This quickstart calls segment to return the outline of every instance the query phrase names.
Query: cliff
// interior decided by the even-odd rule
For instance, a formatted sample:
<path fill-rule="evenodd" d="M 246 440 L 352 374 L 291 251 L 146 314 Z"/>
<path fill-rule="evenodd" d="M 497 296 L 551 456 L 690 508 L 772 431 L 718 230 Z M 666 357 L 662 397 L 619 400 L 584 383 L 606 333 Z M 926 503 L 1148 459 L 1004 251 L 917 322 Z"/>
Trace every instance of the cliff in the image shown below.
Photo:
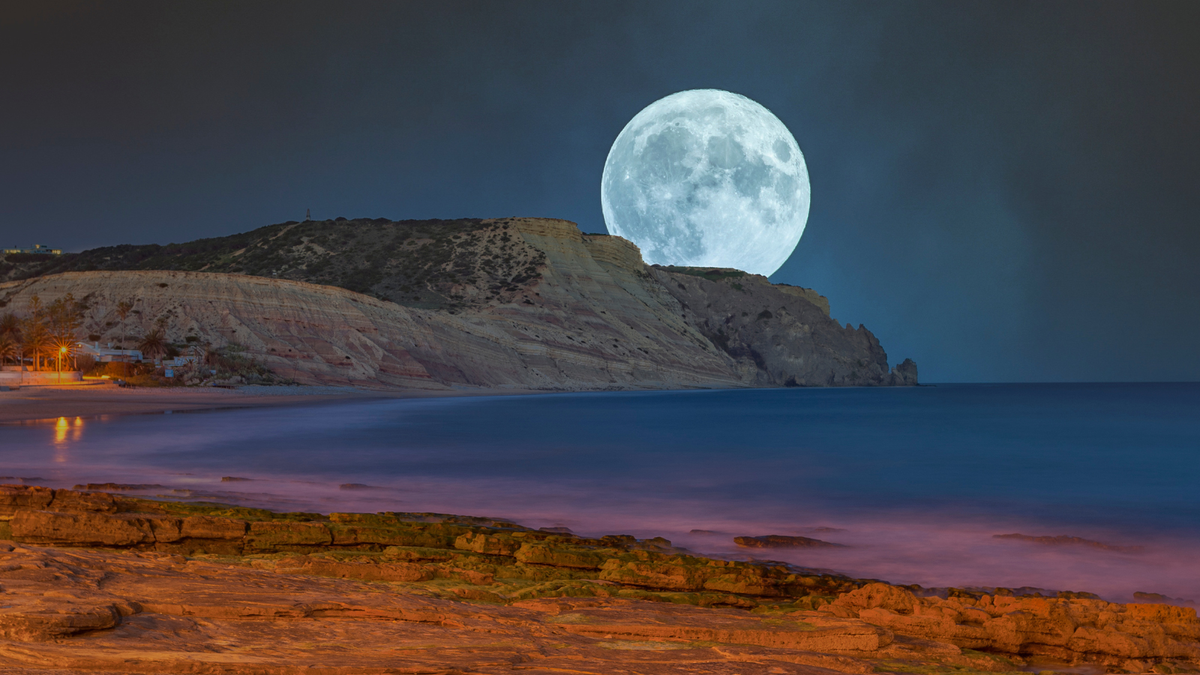
<path fill-rule="evenodd" d="M 828 303 L 811 290 L 769 284 L 765 278 L 733 273 L 648 267 L 636 247 L 621 238 L 582 234 L 572 222 L 548 219 L 332 223 L 325 232 L 312 223 L 276 225 L 238 237 L 168 247 L 95 249 L 47 268 L 5 273 L 26 278 L 0 284 L 0 305 L 19 310 L 36 294 L 46 301 L 71 293 L 87 305 L 83 332 L 103 343 L 143 334 L 160 321 L 168 327 L 168 340 L 181 344 L 240 345 L 280 376 L 303 383 L 428 388 L 469 387 L 557 390 L 812 385 L 887 385 L 916 383 L 915 365 L 889 371 L 886 354 L 869 330 L 843 327 L 829 317 Z M 134 313 L 122 324 L 115 310 L 121 300 L 136 300 Z M 41 273 L 71 267 L 158 267 L 167 269 L 106 269 Z"/>
<path fill-rule="evenodd" d="M 756 386 L 917 385 L 916 365 L 910 359 L 889 371 L 887 355 L 874 335 L 860 324 L 856 330 L 848 324 L 843 327 L 831 317 L 828 301 L 813 290 L 771 283 L 764 277 L 734 270 L 654 268 L 651 275 L 680 302 L 687 322 L 729 356 Z"/>

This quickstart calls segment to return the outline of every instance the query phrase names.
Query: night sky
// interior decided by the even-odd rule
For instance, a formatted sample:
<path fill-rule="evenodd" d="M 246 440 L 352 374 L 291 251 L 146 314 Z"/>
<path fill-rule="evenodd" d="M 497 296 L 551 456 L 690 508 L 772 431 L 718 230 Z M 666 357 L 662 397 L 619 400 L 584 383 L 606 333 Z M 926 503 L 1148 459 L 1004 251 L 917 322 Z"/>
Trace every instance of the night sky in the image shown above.
<path fill-rule="evenodd" d="M 723 88 L 758 100 L 789 126 L 804 152 L 812 179 L 812 212 L 798 249 L 772 280 L 811 287 L 830 297 L 834 318 L 872 329 L 896 363 L 908 356 L 919 362 L 922 381 L 1200 380 L 1200 2 L 709 2 L 315 2 L 58 3 L 13 1 L 0 4 L 0 245 L 43 243 L 72 250 L 119 243 L 166 243 L 234 233 L 305 216 L 416 218 L 543 216 L 576 220 L 585 231 L 604 232 L 598 187 L 607 150 L 628 119 L 654 100 L 685 88 Z"/>

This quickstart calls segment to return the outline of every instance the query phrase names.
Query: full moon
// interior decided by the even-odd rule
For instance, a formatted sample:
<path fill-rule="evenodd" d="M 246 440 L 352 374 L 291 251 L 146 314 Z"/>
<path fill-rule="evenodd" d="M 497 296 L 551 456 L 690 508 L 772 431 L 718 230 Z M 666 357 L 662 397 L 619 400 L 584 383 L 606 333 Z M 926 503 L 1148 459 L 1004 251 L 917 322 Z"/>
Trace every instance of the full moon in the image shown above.
<path fill-rule="evenodd" d="M 603 215 L 609 232 L 630 240 L 641 248 L 645 261 L 654 264 L 735 268 L 756 274 L 769 275 L 780 268 L 798 244 L 805 227 L 810 207 L 810 186 L 807 168 L 799 146 L 785 125 L 765 107 L 741 95 L 712 89 L 682 91 L 656 101 L 637 114 L 620 132 L 608 154 L 602 177 L 601 196 Z"/>

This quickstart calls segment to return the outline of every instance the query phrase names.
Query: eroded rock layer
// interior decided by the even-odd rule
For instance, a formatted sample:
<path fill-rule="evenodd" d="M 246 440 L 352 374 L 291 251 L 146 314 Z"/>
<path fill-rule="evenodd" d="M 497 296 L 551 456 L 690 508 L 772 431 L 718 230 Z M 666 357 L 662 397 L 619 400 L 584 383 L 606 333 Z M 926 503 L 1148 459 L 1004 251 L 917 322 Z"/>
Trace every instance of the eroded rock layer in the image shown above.
<path fill-rule="evenodd" d="M 142 270 L 69 272 L 0 284 L 0 305 L 20 312 L 35 294 L 46 303 L 69 293 L 87 305 L 83 332 L 106 344 L 145 334 L 158 324 L 167 327 L 167 339 L 180 344 L 239 345 L 281 377 L 302 383 L 427 388 L 467 387 L 557 390 L 813 385 L 915 385 L 917 371 L 910 361 L 889 372 L 886 354 L 870 331 L 842 326 L 828 316 L 828 303 L 811 290 L 769 284 L 765 278 L 741 274 L 709 274 L 647 267 L 636 247 L 621 238 L 581 234 L 572 222 L 544 219 L 481 221 L 447 237 L 425 267 L 438 266 L 439 273 L 409 270 L 395 289 L 396 299 L 415 298 L 410 306 L 336 287 L 280 278 L 207 272 Z M 134 301 L 134 313 L 122 321 L 116 310 L 121 301 Z M 498 262 L 488 252 L 493 244 L 508 253 Z M 316 244 L 301 241 L 291 248 L 314 252 Z M 425 291 L 412 290 L 413 279 L 426 279 Z M 435 295 L 443 305 L 422 308 Z M 375 286 L 392 288 L 381 278 Z"/>
<path fill-rule="evenodd" d="M 591 539 L 540 531 L 493 519 L 405 513 L 355 514 L 283 513 L 219 505 L 160 502 L 105 493 L 0 485 L 0 543 L 0 668 L 37 673 L 309 673 L 769 673 L 888 672 L 959 673 L 1074 668 L 1073 672 L 1200 672 L 1200 623 L 1193 609 L 1159 604 L 1117 604 L 1069 593 L 1032 597 L 902 587 L 791 568 L 777 563 L 720 561 L 694 556 L 661 539 L 642 540 L 620 535 Z"/>

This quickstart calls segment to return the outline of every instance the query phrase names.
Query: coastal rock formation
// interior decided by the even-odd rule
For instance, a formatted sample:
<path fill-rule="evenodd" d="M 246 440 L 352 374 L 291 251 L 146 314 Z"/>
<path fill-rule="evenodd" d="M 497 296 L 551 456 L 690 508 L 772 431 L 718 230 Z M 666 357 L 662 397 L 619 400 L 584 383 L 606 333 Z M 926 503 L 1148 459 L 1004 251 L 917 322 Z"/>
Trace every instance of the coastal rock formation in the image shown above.
<path fill-rule="evenodd" d="M 143 500 L 115 494 L 0 485 L 0 541 L 0 577 L 0 664 L 27 672 L 160 672 L 289 673 L 299 668 L 340 673 L 423 672 L 743 673 L 1002 672 L 1083 665 L 1115 672 L 1194 672 L 1200 669 L 1200 623 L 1194 609 L 1162 604 L 1117 604 L 1068 592 L 1051 597 L 975 593 L 958 589 L 926 590 L 794 569 L 782 564 L 706 559 L 674 548 L 665 540 L 617 535 L 591 539 L 534 530 L 501 520 L 429 514 L 278 513 L 249 508 Z"/>
<path fill-rule="evenodd" d="M 408 578 L 361 581 L 314 576 L 307 569 L 192 559 L 158 553 L 120 554 L 98 551 L 60 550 L 0 544 L 0 581 L 6 586 L 0 619 L 0 669 L 18 668 L 23 673 L 199 673 L 258 674 L 308 672 L 345 673 L 614 673 L 719 673 L 817 675 L 834 672 L 830 666 L 868 673 L 868 660 L 838 654 L 885 653 L 893 638 L 888 631 L 861 622 L 830 618 L 783 622 L 734 610 L 709 609 L 633 600 L 545 600 L 502 606 L 431 597 L 414 591 Z"/>
<path fill-rule="evenodd" d="M 762 536 L 740 536 L 734 538 L 734 543 L 740 547 L 749 548 L 820 548 L 839 547 L 843 545 L 817 539 L 799 536 L 775 535 L 766 535 Z"/>
<path fill-rule="evenodd" d="M 735 361 L 742 372 L 750 375 L 757 386 L 916 385 L 917 381 L 916 365 L 910 359 L 890 371 L 887 356 L 876 337 L 860 324 L 856 330 L 848 324 L 843 326 L 830 317 L 828 301 L 811 290 L 780 284 L 772 284 L 764 277 L 731 270 L 700 268 L 653 268 L 652 276 L 679 301 L 690 324 Z"/>
<path fill-rule="evenodd" d="M 828 302 L 808 289 L 770 285 L 763 277 L 647 267 L 635 246 L 617 237 L 582 234 L 572 222 L 547 219 L 505 219 L 416 226 L 401 239 L 401 223 L 363 224 L 337 236 L 398 236 L 378 244 L 382 253 L 325 248 L 347 241 L 324 235 L 298 236 L 300 224 L 277 226 L 267 235 L 232 252 L 202 241 L 174 257 L 160 251 L 110 251 L 74 259 L 76 266 L 108 269 L 59 273 L 0 284 L 0 306 L 21 310 L 35 294 L 46 302 L 70 293 L 88 305 L 83 330 L 104 343 L 147 332 L 161 322 L 169 340 L 180 344 L 239 345 L 280 377 L 301 383 L 436 389 L 469 388 L 564 390 L 811 385 L 916 385 L 915 366 L 903 365 L 889 372 L 886 354 L 867 329 L 843 327 L 828 316 Z M 123 323 L 115 313 L 119 301 L 136 299 L 134 312 Z M 361 258 L 366 266 L 355 272 L 347 267 L 328 279 L 329 269 Z M 299 280 L 335 281 L 367 293 Z M 211 272 L 245 268 L 261 276 Z M 153 271 L 154 266 L 183 268 L 175 271 Z"/>
<path fill-rule="evenodd" d="M 1165 658 L 1200 663 L 1200 623 L 1194 609 L 1156 604 L 1116 604 L 1097 599 L 1012 597 L 983 595 L 979 597 L 919 598 L 905 589 L 876 582 L 841 596 L 821 611 L 841 617 L 854 618 L 904 635 L 950 643 L 965 649 L 1038 656 L 1071 661 L 1085 660 L 1100 665 L 1142 670 Z"/>
<path fill-rule="evenodd" d="M 1052 536 L 1034 536 L 1017 533 L 992 535 L 994 539 L 999 539 L 1017 541 L 1035 544 L 1043 546 L 1084 546 L 1102 550 L 1126 553 L 1138 553 L 1144 550 L 1142 546 L 1124 546 L 1114 545 L 1078 537 L 1066 535 Z"/>

